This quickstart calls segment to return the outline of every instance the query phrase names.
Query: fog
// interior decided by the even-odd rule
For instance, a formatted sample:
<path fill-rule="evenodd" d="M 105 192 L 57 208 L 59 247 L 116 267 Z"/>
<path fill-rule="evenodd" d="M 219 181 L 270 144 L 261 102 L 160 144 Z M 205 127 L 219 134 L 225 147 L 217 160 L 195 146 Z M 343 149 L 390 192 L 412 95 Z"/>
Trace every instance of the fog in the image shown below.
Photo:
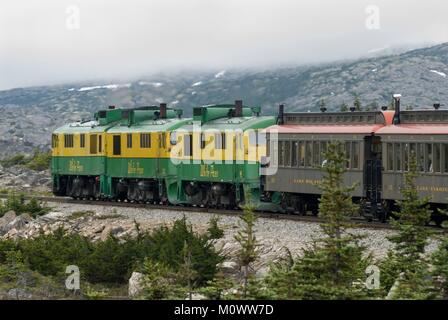
<path fill-rule="evenodd" d="M 383 49 L 429 45 L 448 41 L 448 2 L 444 0 L 390 0 L 386 1 L 340 0 L 135 0 L 120 1 L 114 0 L 44 0 L 36 1 L 15 0 L 0 2 L 0 90 L 16 87 L 102 79 L 138 78 L 158 72 L 168 72 L 184 70 L 220 70 L 224 68 L 261 68 L 316 63 L 355 58 L 382 51 Z"/>

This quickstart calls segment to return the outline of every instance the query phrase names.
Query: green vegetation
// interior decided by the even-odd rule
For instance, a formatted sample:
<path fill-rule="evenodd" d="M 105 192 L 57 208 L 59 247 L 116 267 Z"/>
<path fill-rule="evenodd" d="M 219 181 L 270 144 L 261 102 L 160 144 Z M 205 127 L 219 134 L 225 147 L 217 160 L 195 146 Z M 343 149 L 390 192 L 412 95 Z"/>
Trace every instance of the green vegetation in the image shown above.
<path fill-rule="evenodd" d="M 17 194 L 12 193 L 8 197 L 4 202 L 0 201 L 0 217 L 4 215 L 7 211 L 14 211 L 18 215 L 25 213 L 30 214 L 34 218 L 38 216 L 43 215 L 49 212 L 50 208 L 44 205 L 39 201 L 35 198 L 30 198 L 32 199 L 26 202 L 24 194 Z"/>
<path fill-rule="evenodd" d="M 102 298 L 105 294 L 91 289 L 90 284 L 117 285 L 126 284 L 132 272 L 138 269 L 144 273 L 146 281 L 152 282 L 151 291 L 146 293 L 148 297 L 157 298 L 164 298 L 178 296 L 188 292 L 192 293 L 193 289 L 204 285 L 215 277 L 216 265 L 221 262 L 223 258 L 213 247 L 213 242 L 216 238 L 208 233 L 201 235 L 194 232 L 190 226 L 185 218 L 175 221 L 172 228 L 162 227 L 152 232 L 140 232 L 137 223 L 138 236 L 134 238 L 128 237 L 120 240 L 110 235 L 107 240 L 93 243 L 87 238 L 77 234 L 68 234 L 62 228 L 49 235 L 42 234 L 33 239 L 0 240 L 0 272 L 0 278 L 10 277 L 12 282 L 15 270 L 11 265 L 11 259 L 15 257 L 23 264 L 16 264 L 18 268 L 23 268 L 60 281 L 66 277 L 65 268 L 69 265 L 75 265 L 79 267 L 83 281 L 88 284 L 85 295 L 93 299 Z M 81 216 L 86 216 L 84 211 Z M 6 270 L 10 273 L 5 274 Z"/>
<path fill-rule="evenodd" d="M 51 161 L 51 152 L 49 151 L 45 152 L 38 149 L 35 149 L 32 156 L 26 156 L 23 154 L 19 154 L 8 157 L 2 160 L 0 160 L 0 164 L 5 167 L 10 167 L 18 165 L 24 166 L 30 169 L 38 171 L 49 169 Z"/>

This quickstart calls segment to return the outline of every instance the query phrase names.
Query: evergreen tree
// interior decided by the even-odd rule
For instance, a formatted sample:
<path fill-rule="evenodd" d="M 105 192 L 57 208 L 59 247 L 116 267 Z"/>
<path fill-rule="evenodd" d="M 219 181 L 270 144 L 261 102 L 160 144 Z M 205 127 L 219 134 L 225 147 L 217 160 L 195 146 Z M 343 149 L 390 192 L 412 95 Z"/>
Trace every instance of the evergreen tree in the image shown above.
<path fill-rule="evenodd" d="M 258 257 L 257 249 L 258 245 L 256 237 L 254 228 L 256 220 L 253 206 L 248 202 L 244 207 L 244 213 L 240 217 L 240 229 L 234 237 L 238 243 L 240 247 L 237 253 L 238 262 L 240 267 L 242 271 L 242 279 L 243 283 L 242 294 L 243 298 L 247 297 L 248 284 L 252 270 L 252 265 Z"/>
<path fill-rule="evenodd" d="M 273 268 L 267 283 L 270 288 L 278 298 L 289 299 L 352 299 L 366 297 L 367 293 L 363 285 L 355 286 L 365 278 L 365 269 L 371 262 L 370 255 L 365 256 L 365 248 L 358 243 L 362 236 L 350 234 L 348 230 L 352 227 L 348 218 L 360 209 L 353 204 L 350 193 L 354 190 L 355 186 L 344 187 L 343 177 L 346 170 L 346 155 L 340 152 L 343 145 L 339 142 L 334 142 L 329 144 L 324 156 L 327 161 L 323 169 L 326 174 L 320 186 L 322 193 L 319 205 L 319 214 L 324 220 L 321 226 L 323 237 L 316 239 L 311 247 L 303 251 L 302 257 L 296 259 L 293 263 L 289 262 L 281 267 Z"/>
<path fill-rule="evenodd" d="M 362 109 L 362 107 L 360 99 L 358 95 L 355 95 L 354 104 L 353 102 L 356 111 L 361 111 Z"/>
<path fill-rule="evenodd" d="M 209 235 L 210 239 L 216 240 L 222 238 L 224 235 L 224 230 L 219 227 L 218 224 L 219 218 L 214 216 L 214 217 L 211 218 L 209 222 L 209 226 L 207 230 Z"/>
<path fill-rule="evenodd" d="M 349 111 L 349 106 L 344 102 L 343 102 L 340 108 L 340 112 L 345 112 Z"/>
<path fill-rule="evenodd" d="M 321 98 L 318 105 L 319 107 L 319 109 L 321 109 L 325 107 L 326 105 L 324 98 Z"/>
<path fill-rule="evenodd" d="M 394 244 L 394 250 L 388 253 L 387 257 L 383 263 L 381 269 L 384 275 L 381 280 L 383 288 L 388 292 L 395 282 L 394 290 L 388 297 L 392 299 L 421 299 L 434 297 L 433 288 L 429 270 L 429 265 L 427 259 L 424 255 L 430 234 L 426 226 L 429 222 L 431 217 L 431 211 L 428 203 L 429 197 L 419 198 L 416 184 L 417 172 L 417 163 L 415 154 L 411 154 L 409 161 L 409 171 L 404 174 L 404 186 L 401 190 L 402 200 L 397 203 L 400 210 L 393 213 L 398 219 L 392 219 L 391 223 L 398 233 L 387 238 Z"/>

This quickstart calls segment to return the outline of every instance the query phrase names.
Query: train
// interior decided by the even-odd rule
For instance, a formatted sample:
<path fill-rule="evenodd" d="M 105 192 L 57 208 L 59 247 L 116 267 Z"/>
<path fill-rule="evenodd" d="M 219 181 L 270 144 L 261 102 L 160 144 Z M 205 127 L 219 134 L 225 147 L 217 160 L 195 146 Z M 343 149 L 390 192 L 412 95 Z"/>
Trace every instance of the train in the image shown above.
<path fill-rule="evenodd" d="M 404 173 L 408 171 L 411 153 L 416 155 L 419 173 L 417 183 L 419 195 L 429 197 L 434 221 L 439 225 L 445 218 L 439 211 L 448 207 L 448 110 L 440 110 L 440 104 L 435 104 L 432 110 L 400 110 L 400 96 L 396 94 L 394 110 L 355 111 L 355 107 L 346 112 L 328 112 L 324 106 L 319 112 L 285 112 L 284 105 L 279 105 L 276 116 L 262 116 L 260 107 L 247 106 L 239 99 L 233 104 L 211 105 L 194 107 L 192 118 L 183 118 L 181 109 L 169 108 L 164 104 L 123 109 L 112 106 L 95 113 L 93 119 L 67 124 L 52 132 L 52 157 L 51 168 L 54 195 L 84 199 L 89 198 L 122 201 L 229 208 L 240 208 L 249 203 L 256 210 L 300 214 L 317 214 L 321 192 L 319 185 L 323 177 L 324 153 L 330 141 L 340 141 L 347 158 L 347 170 L 344 176 L 346 185 L 357 184 L 351 195 L 360 208 L 360 215 L 369 220 L 386 221 L 397 209 L 397 200 L 403 199 L 400 191 L 404 184 Z"/>

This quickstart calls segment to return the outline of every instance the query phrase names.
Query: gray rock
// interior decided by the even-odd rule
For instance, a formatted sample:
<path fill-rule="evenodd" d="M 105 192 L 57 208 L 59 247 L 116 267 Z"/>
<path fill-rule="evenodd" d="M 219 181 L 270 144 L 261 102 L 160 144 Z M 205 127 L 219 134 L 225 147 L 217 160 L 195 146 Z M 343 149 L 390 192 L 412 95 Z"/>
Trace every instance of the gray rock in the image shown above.
<path fill-rule="evenodd" d="M 124 230 L 121 226 L 111 226 L 109 225 L 108 227 L 107 225 L 101 233 L 101 240 L 105 240 L 110 236 L 108 235 L 116 236 L 121 233 L 125 231 Z"/>
<path fill-rule="evenodd" d="M 233 261 L 225 261 L 221 263 L 220 268 L 221 271 L 226 274 L 233 274 L 239 272 L 239 264 Z"/>
<path fill-rule="evenodd" d="M 31 299 L 33 295 L 24 289 L 20 288 L 13 288 L 8 291 L 8 297 L 11 299 L 15 299 L 19 300 L 26 299 Z"/>
<path fill-rule="evenodd" d="M 12 221 L 16 218 L 16 214 L 13 210 L 6 212 L 0 219 L 0 229 L 11 222 Z"/>
<path fill-rule="evenodd" d="M 144 285 L 143 287 L 144 275 L 141 273 L 137 272 L 133 272 L 129 280 L 128 291 L 128 295 L 131 299 L 141 294 L 143 291 Z"/>

